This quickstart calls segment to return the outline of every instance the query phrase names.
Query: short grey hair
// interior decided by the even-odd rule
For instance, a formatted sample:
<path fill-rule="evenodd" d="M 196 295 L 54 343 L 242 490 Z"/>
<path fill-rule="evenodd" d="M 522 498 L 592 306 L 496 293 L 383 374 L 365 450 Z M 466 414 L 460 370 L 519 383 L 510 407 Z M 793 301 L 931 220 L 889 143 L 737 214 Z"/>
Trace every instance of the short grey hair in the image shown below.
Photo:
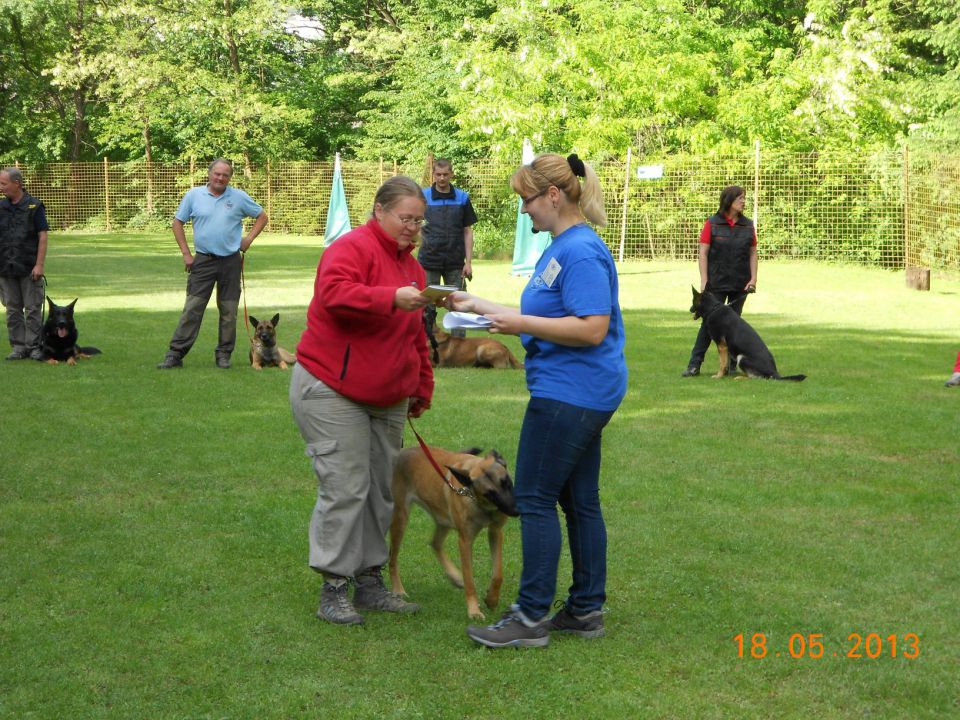
<path fill-rule="evenodd" d="M 216 165 L 221 164 L 227 165 L 230 168 L 231 178 L 233 173 L 233 164 L 230 160 L 225 158 L 219 157 L 212 160 L 208 166 L 208 173 L 212 171 Z"/>
<path fill-rule="evenodd" d="M 24 182 L 23 175 L 19 169 L 15 167 L 7 167 L 0 170 L 0 173 L 6 173 L 11 181 L 18 183 L 23 188 Z"/>

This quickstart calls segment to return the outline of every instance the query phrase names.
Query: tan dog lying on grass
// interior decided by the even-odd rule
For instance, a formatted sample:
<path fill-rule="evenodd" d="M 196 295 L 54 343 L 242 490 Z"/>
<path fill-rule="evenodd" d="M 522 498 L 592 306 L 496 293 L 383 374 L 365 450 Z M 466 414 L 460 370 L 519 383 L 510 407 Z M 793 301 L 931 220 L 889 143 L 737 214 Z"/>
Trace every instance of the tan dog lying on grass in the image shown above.
<path fill-rule="evenodd" d="M 275 366 L 281 369 L 287 369 L 289 364 L 294 364 L 296 360 L 295 356 L 276 344 L 276 326 L 279 321 L 279 312 L 269 321 L 258 321 L 253 315 L 249 316 L 250 323 L 254 325 L 255 329 L 249 355 L 251 366 L 258 371 L 264 367 Z"/>
<path fill-rule="evenodd" d="M 482 619 L 473 573 L 472 550 L 475 538 L 483 528 L 487 528 L 491 556 L 492 574 L 484 602 L 491 610 L 498 604 L 502 578 L 503 528 L 509 516 L 518 516 L 513 494 L 513 484 L 503 458 L 493 449 L 481 458 L 479 448 L 457 453 L 430 446 L 430 453 L 441 468 L 447 468 L 446 480 L 455 487 L 462 486 L 468 494 L 458 494 L 440 476 L 419 446 L 402 450 L 395 465 L 392 489 L 395 505 L 390 531 L 389 566 L 393 593 L 406 594 L 399 575 L 398 558 L 400 547 L 408 521 L 411 502 L 420 505 L 431 515 L 436 527 L 430 544 L 448 579 L 456 586 L 464 589 L 469 618 Z M 444 552 L 443 543 L 451 528 L 457 531 L 461 570 L 457 569 Z"/>
<path fill-rule="evenodd" d="M 451 335 L 435 326 L 433 333 L 431 360 L 435 367 L 486 367 L 500 369 L 523 369 L 523 365 L 503 343 L 493 338 L 464 338 Z"/>

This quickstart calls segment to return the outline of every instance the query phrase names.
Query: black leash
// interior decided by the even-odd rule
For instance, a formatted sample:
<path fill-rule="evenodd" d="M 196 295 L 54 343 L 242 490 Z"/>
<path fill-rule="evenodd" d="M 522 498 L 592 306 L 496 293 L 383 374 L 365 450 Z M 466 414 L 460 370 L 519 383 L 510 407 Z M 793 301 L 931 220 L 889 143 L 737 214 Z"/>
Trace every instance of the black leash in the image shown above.
<path fill-rule="evenodd" d="M 41 329 L 45 323 L 45 312 L 47 305 L 47 282 L 46 278 L 44 274 L 42 274 L 40 280 L 43 293 L 42 308 Z"/>

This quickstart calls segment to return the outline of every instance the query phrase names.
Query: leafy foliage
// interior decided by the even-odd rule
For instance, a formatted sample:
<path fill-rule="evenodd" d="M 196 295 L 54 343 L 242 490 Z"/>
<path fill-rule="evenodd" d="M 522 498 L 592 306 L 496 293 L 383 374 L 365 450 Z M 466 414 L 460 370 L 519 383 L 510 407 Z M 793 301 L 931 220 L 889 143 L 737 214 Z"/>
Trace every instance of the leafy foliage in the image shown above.
<path fill-rule="evenodd" d="M 84 0 L 0 0 L 0 50 L 6 74 L 0 93 L 0 157 L 30 162 L 109 158 L 166 161 L 230 154 L 255 167 L 268 159 L 327 159 L 336 151 L 367 161 L 383 157 L 416 164 L 430 153 L 464 160 L 485 157 L 516 160 L 525 136 L 538 148 L 574 149 L 598 161 L 623 154 L 630 145 L 642 154 L 739 152 L 759 138 L 767 147 L 803 151 L 844 147 L 892 147 L 917 137 L 927 145 L 956 143 L 960 135 L 960 25 L 953 0 L 701 0 L 461 0 L 309 0 L 293 10 L 264 0 L 129 0 L 93 5 Z"/>

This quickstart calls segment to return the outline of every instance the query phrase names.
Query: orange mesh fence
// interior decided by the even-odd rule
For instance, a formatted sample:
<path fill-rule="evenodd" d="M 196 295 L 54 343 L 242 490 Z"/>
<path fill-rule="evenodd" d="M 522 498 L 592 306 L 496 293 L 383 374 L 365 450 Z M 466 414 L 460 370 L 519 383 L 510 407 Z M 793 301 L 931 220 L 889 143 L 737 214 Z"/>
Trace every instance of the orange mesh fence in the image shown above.
<path fill-rule="evenodd" d="M 757 222 L 760 256 L 850 262 L 896 268 L 911 265 L 960 270 L 960 157 L 905 152 L 855 153 L 758 152 L 737 156 L 672 156 L 661 159 L 620 158 L 595 165 L 604 190 L 609 224 L 599 232 L 617 259 L 669 258 L 694 260 L 701 224 L 716 210 L 721 189 L 730 184 L 742 185 L 747 193 L 746 214 Z M 22 168 L 29 191 L 45 203 L 52 228 L 117 231 L 168 226 L 184 191 L 206 180 L 206 164 L 62 163 Z M 283 162 L 235 171 L 233 184 L 249 192 L 268 211 L 271 231 L 307 235 L 323 235 L 333 175 L 333 162 Z M 475 249 L 479 256 L 502 256 L 511 254 L 518 202 L 508 183 L 515 166 L 479 159 L 456 167 L 455 183 L 469 191 L 480 222 L 475 227 Z M 362 224 L 369 215 L 375 191 L 385 178 L 404 172 L 419 181 L 425 180 L 425 163 L 402 166 L 389 162 L 343 161 L 342 172 L 352 225 Z"/>

